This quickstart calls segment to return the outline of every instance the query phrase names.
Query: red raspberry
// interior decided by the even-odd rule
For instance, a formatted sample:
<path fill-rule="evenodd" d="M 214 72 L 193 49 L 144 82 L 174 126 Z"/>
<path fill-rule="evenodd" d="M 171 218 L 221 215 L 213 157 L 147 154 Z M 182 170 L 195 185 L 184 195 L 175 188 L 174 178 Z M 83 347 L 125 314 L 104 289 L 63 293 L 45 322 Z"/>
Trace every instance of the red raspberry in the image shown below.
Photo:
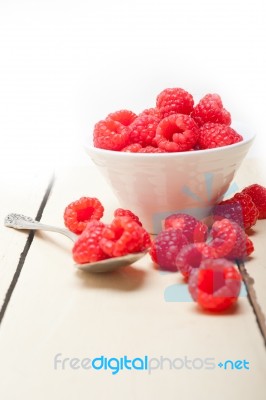
<path fill-rule="evenodd" d="M 176 266 L 177 270 L 181 272 L 183 276 L 187 279 L 191 273 L 194 269 L 199 268 L 202 261 L 207 258 L 211 258 L 212 255 L 206 243 L 193 243 L 185 246 L 181 249 L 176 258 Z"/>
<path fill-rule="evenodd" d="M 111 119 L 107 119 L 109 120 L 104 120 L 100 121 L 95 125 L 93 134 L 93 138 L 94 146 L 98 148 L 110 150 L 114 150 L 118 151 L 122 149 L 129 144 L 129 129 L 120 123 Z"/>
<path fill-rule="evenodd" d="M 194 270 L 189 279 L 189 290 L 194 301 L 198 303 L 203 308 L 212 311 L 221 311 L 230 307 L 236 302 L 240 292 L 242 279 L 240 274 L 232 262 L 225 259 L 207 259 L 202 261 L 200 268 Z"/>
<path fill-rule="evenodd" d="M 125 126 L 129 126 L 137 117 L 137 115 L 133 112 L 129 110 L 120 110 L 109 114 L 106 119 L 108 120 L 110 119 L 118 122 Z"/>
<path fill-rule="evenodd" d="M 231 145 L 232 144 L 237 143 L 243 140 L 243 137 L 230 127 L 225 125 L 214 123 L 205 123 L 199 130 L 199 143 L 200 149 L 207 149 L 214 148 Z"/>
<path fill-rule="evenodd" d="M 217 94 L 208 94 L 203 97 L 195 107 L 191 114 L 192 118 L 197 122 L 198 126 L 201 126 L 208 122 L 217 123 L 227 125 L 231 125 L 231 118 L 230 114 L 227 110 L 223 108 L 223 105 L 220 96 Z"/>
<path fill-rule="evenodd" d="M 66 227 L 71 231 L 75 233 L 80 234 L 86 227 L 87 223 L 91 220 L 99 220 L 103 215 L 104 209 L 100 201 L 96 198 L 87 197 L 83 197 L 78 200 L 73 202 L 67 206 L 64 212 L 64 222 Z"/>
<path fill-rule="evenodd" d="M 166 218 L 164 222 L 164 229 L 174 228 L 181 230 L 182 234 L 186 237 L 189 243 L 200 242 L 204 242 L 207 238 L 208 229 L 207 225 L 188 214 L 179 213 L 177 214 L 173 214 Z"/>
<path fill-rule="evenodd" d="M 197 142 L 199 134 L 199 130 L 196 124 L 193 119 L 186 115 L 178 114 L 174 114 L 167 117 L 160 121 L 157 128 L 155 139 L 158 147 L 169 152 L 176 152 L 185 151 L 189 150 L 193 148 Z"/>
<path fill-rule="evenodd" d="M 145 114 L 144 115 L 137 117 L 130 126 L 129 129 L 130 130 L 129 137 L 130 143 L 138 143 L 143 147 L 156 144 L 154 142 L 157 127 L 159 122 L 159 119 L 153 115 Z"/>
<path fill-rule="evenodd" d="M 246 230 L 253 226 L 256 222 L 258 218 L 259 212 L 256 206 L 253 202 L 251 197 L 247 194 L 237 193 L 230 199 L 221 202 L 217 204 L 214 208 L 213 212 L 215 220 L 219 220 L 223 218 L 227 218 L 237 223 Z"/>
<path fill-rule="evenodd" d="M 131 211 L 126 209 L 119 208 L 114 211 L 114 217 L 118 217 L 125 216 L 130 217 L 141 226 L 143 226 L 142 225 L 141 221 L 140 221 L 138 216 L 136 215 Z"/>
<path fill-rule="evenodd" d="M 241 193 L 249 195 L 257 208 L 259 212 L 259 213 L 258 219 L 265 219 L 266 217 L 266 188 L 258 184 L 254 184 L 245 188 Z"/>
<path fill-rule="evenodd" d="M 108 258 L 107 254 L 103 252 L 99 245 L 99 242 L 102 237 L 102 232 L 105 226 L 102 222 L 96 220 L 92 220 L 94 221 L 89 222 L 84 230 L 75 243 L 72 251 L 73 257 L 75 262 L 80 264 L 94 262 L 102 260 Z"/>
<path fill-rule="evenodd" d="M 142 111 L 139 115 L 139 117 L 142 117 L 144 115 L 150 115 L 155 117 L 159 119 L 161 119 L 161 117 L 160 112 L 158 108 L 148 108 L 150 109 L 146 109 Z"/>
<path fill-rule="evenodd" d="M 177 256 L 179 252 L 183 246 L 188 244 L 187 238 L 183 235 L 179 229 L 172 228 L 164 231 L 160 232 L 153 242 L 150 250 L 150 254 L 153 261 L 158 264 L 161 269 L 170 271 L 174 272 L 178 270 L 177 269 L 175 262 Z"/>
<path fill-rule="evenodd" d="M 99 244 L 102 250 L 111 257 L 117 257 L 125 255 L 131 253 L 142 251 L 144 250 L 144 243 L 146 240 L 146 231 L 136 222 L 130 217 L 123 216 L 121 217 L 115 217 L 111 224 L 106 226 L 103 230 L 101 239 Z"/>
<path fill-rule="evenodd" d="M 142 147 L 140 144 L 136 143 L 132 144 L 131 144 L 125 147 L 120 151 L 125 152 L 129 152 L 136 153 L 143 148 Z"/>
<path fill-rule="evenodd" d="M 242 260 L 251 254 L 254 249 L 253 245 L 251 241 L 247 236 L 244 230 L 236 223 L 227 219 L 223 219 L 223 220 L 215 222 L 212 227 L 210 234 L 213 240 L 208 244 L 210 252 L 211 252 L 212 258 L 225 258 L 233 260 Z"/>
<path fill-rule="evenodd" d="M 194 101 L 192 95 L 183 89 L 179 88 L 169 88 L 164 90 L 157 96 L 156 105 L 160 112 L 161 118 L 165 118 L 172 114 L 190 114 L 193 109 Z"/>
<path fill-rule="evenodd" d="M 137 152 L 140 153 L 165 153 L 166 151 L 157 147 L 149 146 L 147 146 L 142 148 Z"/>

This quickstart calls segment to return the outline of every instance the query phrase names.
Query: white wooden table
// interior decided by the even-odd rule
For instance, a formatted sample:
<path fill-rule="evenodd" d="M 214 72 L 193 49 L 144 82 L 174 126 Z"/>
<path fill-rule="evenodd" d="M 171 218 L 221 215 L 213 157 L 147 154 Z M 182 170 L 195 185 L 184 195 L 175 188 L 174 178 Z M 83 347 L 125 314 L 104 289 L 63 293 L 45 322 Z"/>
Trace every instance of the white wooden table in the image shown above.
<path fill-rule="evenodd" d="M 96 274 L 82 273 L 74 269 L 71 257 L 71 240 L 51 232 L 33 234 L 0 227 L 0 304 L 1 308 L 0 341 L 0 400 L 89 399 L 189 399 L 266 400 L 266 353 L 265 349 L 266 281 L 265 247 L 266 241 L 266 220 L 258 222 L 252 236 L 255 246 L 255 254 L 242 271 L 247 284 L 248 296 L 243 295 L 239 300 L 237 310 L 218 315 L 200 312 L 195 304 L 176 293 L 172 296 L 171 287 L 183 288 L 181 277 L 176 273 L 161 273 L 154 269 L 148 256 L 131 266 L 109 274 Z M 13 186 L 6 177 L 1 184 L 5 189 L 0 199 L 0 215 L 1 221 L 8 212 L 19 212 L 40 219 L 45 223 L 63 226 L 63 210 L 68 203 L 82 196 L 96 196 L 106 205 L 105 220 L 110 220 L 113 210 L 119 204 L 92 164 L 88 163 L 56 172 L 55 180 L 51 183 L 51 174 L 34 172 L 23 178 L 27 186 Z M 61 360 L 66 358 L 123 357 L 131 358 L 148 356 L 154 370 L 123 370 L 113 376 L 112 370 L 73 369 L 67 360 L 64 370 L 61 362 L 55 363 L 55 356 Z M 262 163 L 248 158 L 240 169 L 235 181 L 239 187 L 256 182 L 266 185 L 266 178 Z M 250 369 L 231 369 L 217 366 L 227 360 L 247 360 Z M 211 358 L 215 366 L 211 369 L 205 369 L 206 358 Z M 175 359 L 175 368 L 168 368 Z M 23 180 L 16 176 L 17 182 Z"/>

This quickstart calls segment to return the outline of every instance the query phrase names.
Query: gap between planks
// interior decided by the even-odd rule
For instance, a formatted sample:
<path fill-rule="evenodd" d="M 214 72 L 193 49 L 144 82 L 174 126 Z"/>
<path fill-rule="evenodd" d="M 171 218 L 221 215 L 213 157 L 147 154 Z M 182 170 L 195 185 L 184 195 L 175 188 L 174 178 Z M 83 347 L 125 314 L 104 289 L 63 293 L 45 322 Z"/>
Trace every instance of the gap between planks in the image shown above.
<path fill-rule="evenodd" d="M 13 293 L 14 291 L 20 275 L 28 253 L 34 238 L 35 231 L 30 231 L 28 236 L 23 250 L 20 256 L 16 269 L 9 287 L 6 293 L 0 312 L 0 327 L 6 312 Z M 48 200 L 55 181 L 55 176 L 53 175 L 48 185 L 40 205 L 37 214 L 35 218 L 38 221 L 40 221 L 44 210 Z"/>

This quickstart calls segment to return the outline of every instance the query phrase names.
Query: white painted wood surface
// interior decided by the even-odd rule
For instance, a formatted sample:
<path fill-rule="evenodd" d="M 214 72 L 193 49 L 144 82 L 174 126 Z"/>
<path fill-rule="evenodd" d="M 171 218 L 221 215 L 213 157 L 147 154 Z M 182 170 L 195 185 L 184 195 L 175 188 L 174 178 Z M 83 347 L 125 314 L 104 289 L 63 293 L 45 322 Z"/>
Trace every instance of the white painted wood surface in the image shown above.
<path fill-rule="evenodd" d="M 148 256 L 132 266 L 111 274 L 101 275 L 81 273 L 74 268 L 71 258 L 71 241 L 52 232 L 36 234 L 0 329 L 0 398 L 7 400 L 25 399 L 30 400 L 62 399 L 66 400 L 95 398 L 100 399 L 199 399 L 232 400 L 265 399 L 266 355 L 264 343 L 247 296 L 239 299 L 237 310 L 221 315 L 212 315 L 200 312 L 194 303 L 182 301 L 165 301 L 165 294 L 171 285 L 183 283 L 178 274 L 163 274 L 155 270 Z M 117 205 L 116 200 L 92 164 L 85 167 L 75 168 L 59 172 L 42 218 L 43 222 L 63 226 L 62 216 L 65 205 L 83 195 L 96 196 L 104 203 L 106 210 L 105 221 L 110 220 L 112 212 Z M 164 357 L 171 359 L 188 357 L 189 359 L 213 357 L 217 367 L 213 370 L 195 369 L 169 369 L 166 359 L 163 370 L 145 371 L 122 371 L 115 375 L 109 371 L 75 370 L 68 367 L 64 370 L 54 368 L 54 358 L 59 352 L 62 358 L 91 358 L 103 355 L 107 357 Z M 255 277 L 255 285 L 262 308 L 266 311 L 265 294 L 265 270 L 262 266 L 265 237 L 265 221 L 260 221 L 254 237 L 256 255 L 246 266 L 250 275 Z M 259 171 L 248 161 L 242 166 L 237 179 L 238 186 L 255 182 Z M 250 363 L 250 370 L 222 370 L 216 364 L 227 359 L 239 360 L 247 359 Z M 11 255 L 7 247 L 5 257 L 10 259 Z M 5 232 L 6 241 L 13 240 L 8 238 L 9 233 Z M 16 232 L 18 240 L 22 233 Z"/>

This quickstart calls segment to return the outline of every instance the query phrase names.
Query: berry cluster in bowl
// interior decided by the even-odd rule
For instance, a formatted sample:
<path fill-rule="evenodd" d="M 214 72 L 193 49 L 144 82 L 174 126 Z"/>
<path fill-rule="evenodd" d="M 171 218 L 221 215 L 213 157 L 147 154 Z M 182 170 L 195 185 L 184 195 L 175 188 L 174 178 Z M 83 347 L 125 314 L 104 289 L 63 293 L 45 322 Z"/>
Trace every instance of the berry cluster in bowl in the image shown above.
<path fill-rule="evenodd" d="M 254 246 L 248 235 L 250 228 L 256 224 L 257 220 L 266 218 L 266 188 L 256 183 L 245 188 L 230 199 L 220 202 L 214 207 L 212 217 L 213 222 L 210 228 L 203 222 L 190 215 L 181 213 L 171 215 L 164 220 L 162 231 L 152 240 L 137 216 L 129 210 L 119 208 L 114 211 L 114 217 L 110 224 L 105 224 L 101 221 L 104 211 L 102 204 L 97 198 L 85 197 L 73 202 L 66 207 L 64 214 L 64 221 L 67 228 L 80 236 L 73 246 L 73 255 L 74 261 L 81 264 L 99 261 L 109 258 L 122 256 L 128 254 L 148 250 L 152 261 L 156 264 L 158 269 L 174 272 L 180 272 L 188 282 L 189 290 L 193 298 L 202 308 L 213 311 L 222 311 L 236 303 L 240 292 L 242 278 L 234 261 L 244 260 L 254 252 Z"/>
<path fill-rule="evenodd" d="M 231 122 L 231 116 L 229 111 L 224 108 L 221 98 L 218 94 L 206 94 L 195 106 L 193 96 L 185 90 L 181 88 L 167 88 L 160 93 L 156 99 L 156 107 L 143 110 L 139 115 L 129 110 L 120 110 L 109 114 L 105 119 L 100 121 L 95 125 L 93 135 L 94 147 L 109 150 L 136 153 L 155 153 L 180 152 L 209 149 L 231 145 L 242 141 L 243 137 L 230 126 Z"/>

